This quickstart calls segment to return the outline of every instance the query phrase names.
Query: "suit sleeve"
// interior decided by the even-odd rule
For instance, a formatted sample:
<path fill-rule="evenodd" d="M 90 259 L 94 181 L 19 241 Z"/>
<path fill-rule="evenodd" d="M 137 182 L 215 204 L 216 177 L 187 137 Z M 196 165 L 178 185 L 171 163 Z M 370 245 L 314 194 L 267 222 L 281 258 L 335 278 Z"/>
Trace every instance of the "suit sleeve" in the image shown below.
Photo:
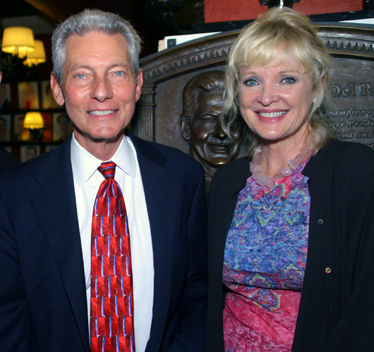
<path fill-rule="evenodd" d="M 202 171 L 197 186 L 190 192 L 195 192 L 191 204 L 188 222 L 188 267 L 180 302 L 179 303 L 178 316 L 176 325 L 175 334 L 172 338 L 173 343 L 161 351 L 175 352 L 192 351 L 196 352 L 205 351 L 206 327 L 207 282 L 207 212 L 205 188 L 205 179 Z"/>
<path fill-rule="evenodd" d="M 1 260 L 0 271 L 1 284 L 0 285 L 0 351 L 8 352 L 27 351 L 31 350 L 30 322 L 30 318 L 23 285 L 18 255 L 17 243 L 12 225 L 4 205 L 3 195 L 0 193 L 0 256 Z"/>

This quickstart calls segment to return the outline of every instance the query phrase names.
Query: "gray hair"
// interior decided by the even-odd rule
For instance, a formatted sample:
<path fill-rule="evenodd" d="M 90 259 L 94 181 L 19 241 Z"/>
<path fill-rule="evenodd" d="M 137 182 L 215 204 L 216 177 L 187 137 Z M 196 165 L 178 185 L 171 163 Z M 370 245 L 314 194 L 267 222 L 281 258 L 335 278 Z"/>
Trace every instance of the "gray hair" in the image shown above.
<path fill-rule="evenodd" d="M 79 13 L 70 17 L 58 26 L 55 30 L 52 36 L 52 53 L 53 69 L 52 73 L 60 85 L 62 85 L 63 68 L 66 58 L 66 40 L 72 35 L 78 35 L 82 36 L 91 31 L 97 31 L 112 35 L 119 33 L 123 35 L 128 45 L 128 51 L 131 59 L 134 76 L 136 78 L 139 72 L 139 54 L 141 50 L 141 39 L 130 23 L 121 17 L 115 14 L 98 10 L 93 10 L 87 9 Z"/>

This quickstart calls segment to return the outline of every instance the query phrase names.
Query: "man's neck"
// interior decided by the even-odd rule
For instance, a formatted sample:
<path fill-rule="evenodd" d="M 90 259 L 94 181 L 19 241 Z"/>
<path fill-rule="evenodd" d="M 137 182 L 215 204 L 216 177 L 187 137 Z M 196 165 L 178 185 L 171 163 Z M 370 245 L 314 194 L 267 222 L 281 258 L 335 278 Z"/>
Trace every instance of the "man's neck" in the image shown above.
<path fill-rule="evenodd" d="M 115 139 L 109 140 L 95 141 L 85 138 L 84 138 L 77 134 L 74 134 L 75 139 L 81 146 L 83 148 L 89 153 L 98 159 L 105 161 L 110 160 L 114 154 L 115 154 L 119 147 L 123 138 L 123 133 Z"/>

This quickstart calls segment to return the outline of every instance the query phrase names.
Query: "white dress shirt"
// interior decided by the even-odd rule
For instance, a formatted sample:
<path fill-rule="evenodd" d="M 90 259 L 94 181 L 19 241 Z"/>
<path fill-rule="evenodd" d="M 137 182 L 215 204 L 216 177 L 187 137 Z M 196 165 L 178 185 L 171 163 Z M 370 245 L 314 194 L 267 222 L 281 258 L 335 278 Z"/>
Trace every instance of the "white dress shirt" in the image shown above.
<path fill-rule="evenodd" d="M 154 274 L 152 240 L 145 196 L 139 166 L 135 149 L 129 137 L 124 136 L 118 150 L 110 160 L 116 163 L 115 179 L 119 185 L 122 191 L 128 215 L 130 238 L 133 280 L 134 310 L 134 324 L 136 348 L 136 352 L 144 352 L 150 335 L 152 316 L 154 288 Z M 105 177 L 96 169 L 103 161 L 98 159 L 86 151 L 76 140 L 73 135 L 71 142 L 71 157 L 78 217 L 84 264 L 88 310 L 88 322 L 90 318 L 91 276 L 91 235 L 93 206 L 99 187 Z"/>

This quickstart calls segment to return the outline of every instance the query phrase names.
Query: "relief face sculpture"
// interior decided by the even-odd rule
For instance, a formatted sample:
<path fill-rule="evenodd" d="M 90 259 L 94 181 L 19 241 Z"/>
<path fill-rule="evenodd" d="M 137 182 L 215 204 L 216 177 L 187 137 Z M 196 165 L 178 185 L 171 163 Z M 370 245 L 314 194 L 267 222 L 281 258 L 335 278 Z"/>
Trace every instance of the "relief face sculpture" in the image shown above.
<path fill-rule="evenodd" d="M 197 160 L 203 165 L 205 171 L 206 187 L 208 192 L 211 179 L 214 174 L 220 166 L 234 159 L 239 153 L 240 147 L 242 127 L 239 121 L 232 127 L 232 134 L 230 138 L 226 135 L 221 126 L 219 121 L 219 117 L 223 110 L 224 75 L 224 71 L 209 71 L 194 76 L 185 86 L 183 92 L 183 111 L 180 117 L 180 124 L 183 138 L 189 142 L 190 148 L 189 154 Z"/>

